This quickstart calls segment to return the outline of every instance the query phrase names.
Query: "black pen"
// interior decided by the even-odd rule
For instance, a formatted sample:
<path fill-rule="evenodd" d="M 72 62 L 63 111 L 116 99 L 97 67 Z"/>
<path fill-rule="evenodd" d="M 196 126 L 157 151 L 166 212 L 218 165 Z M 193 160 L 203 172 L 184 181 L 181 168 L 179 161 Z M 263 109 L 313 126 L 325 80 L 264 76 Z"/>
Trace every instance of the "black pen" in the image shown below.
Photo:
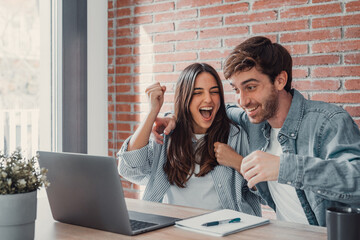
<path fill-rule="evenodd" d="M 206 227 L 219 225 L 222 224 L 233 223 L 237 223 L 241 221 L 241 218 L 231 218 L 233 219 L 229 219 L 217 221 L 208 222 L 201 225 L 203 226 L 207 226 Z"/>

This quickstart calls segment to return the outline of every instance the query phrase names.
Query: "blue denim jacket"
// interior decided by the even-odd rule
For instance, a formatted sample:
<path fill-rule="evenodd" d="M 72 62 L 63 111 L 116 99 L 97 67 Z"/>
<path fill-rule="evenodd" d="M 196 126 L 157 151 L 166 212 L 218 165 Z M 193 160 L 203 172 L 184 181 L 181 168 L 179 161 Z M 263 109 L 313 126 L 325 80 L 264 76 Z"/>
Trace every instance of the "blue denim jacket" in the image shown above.
<path fill-rule="evenodd" d="M 289 112 L 278 136 L 278 140 L 281 145 L 283 153 L 280 157 L 280 166 L 278 182 L 294 186 L 309 223 L 310 225 L 326 226 L 326 209 L 331 206 L 360 206 L 360 130 L 349 114 L 340 107 L 329 103 L 307 100 L 297 91 L 292 89 L 293 98 Z M 271 127 L 267 121 L 257 124 L 250 123 L 246 113 L 236 106 L 227 106 L 227 113 L 232 120 L 242 126 L 248 134 L 249 138 L 250 152 L 257 150 L 266 150 L 269 144 Z M 260 194 L 267 202 L 269 206 L 277 210 L 268 188 L 267 182 L 262 182 L 256 185 Z"/>

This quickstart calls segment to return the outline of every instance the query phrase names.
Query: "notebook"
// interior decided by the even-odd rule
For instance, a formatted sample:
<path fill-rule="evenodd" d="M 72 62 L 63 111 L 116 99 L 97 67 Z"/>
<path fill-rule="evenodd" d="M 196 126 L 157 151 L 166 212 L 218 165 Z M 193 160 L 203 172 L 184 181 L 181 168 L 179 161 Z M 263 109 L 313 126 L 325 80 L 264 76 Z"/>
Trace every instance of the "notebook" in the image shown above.
<path fill-rule="evenodd" d="M 134 235 L 172 225 L 179 219 L 170 217 L 131 211 L 128 211 L 126 205 L 120 177 L 118 173 L 115 159 L 111 157 L 71 153 L 62 153 L 38 151 L 38 159 L 40 167 L 48 169 L 47 177 L 51 185 L 46 190 L 52 214 L 54 219 L 60 222 L 82 226 L 127 235 Z"/>
<path fill-rule="evenodd" d="M 269 223 L 268 219 L 263 218 L 247 214 L 233 210 L 227 209 L 223 209 L 212 212 L 182 220 L 176 221 L 175 226 L 184 229 L 196 232 L 210 235 L 215 236 L 224 236 L 241 231 L 252 228 L 257 227 Z M 212 223 L 219 221 L 224 221 L 225 219 L 227 223 L 223 223 L 218 225 Z M 212 226 L 202 226 L 207 224 Z M 237 221 L 231 221 L 235 219 Z"/>

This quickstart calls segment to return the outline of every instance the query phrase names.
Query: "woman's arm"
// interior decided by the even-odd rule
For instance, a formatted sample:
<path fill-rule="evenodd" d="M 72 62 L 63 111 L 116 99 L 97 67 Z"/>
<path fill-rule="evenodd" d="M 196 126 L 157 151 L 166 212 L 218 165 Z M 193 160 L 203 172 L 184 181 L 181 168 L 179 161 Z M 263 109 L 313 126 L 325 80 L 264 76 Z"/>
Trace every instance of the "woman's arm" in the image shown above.
<path fill-rule="evenodd" d="M 146 88 L 145 93 L 147 94 L 149 102 L 149 111 L 145 118 L 135 132 L 130 141 L 127 150 L 130 151 L 139 149 L 147 145 L 148 143 L 152 128 L 156 118 L 162 106 L 164 99 L 164 92 L 166 91 L 166 87 L 161 85 L 157 82 Z"/>

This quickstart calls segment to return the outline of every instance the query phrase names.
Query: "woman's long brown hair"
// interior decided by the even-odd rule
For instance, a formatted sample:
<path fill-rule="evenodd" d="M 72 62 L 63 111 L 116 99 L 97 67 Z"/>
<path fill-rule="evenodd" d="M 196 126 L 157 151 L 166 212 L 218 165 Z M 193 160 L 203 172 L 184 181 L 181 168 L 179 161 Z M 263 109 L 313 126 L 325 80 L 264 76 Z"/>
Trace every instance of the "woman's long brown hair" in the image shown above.
<path fill-rule="evenodd" d="M 185 68 L 180 75 L 176 85 L 174 106 L 176 119 L 176 127 L 173 131 L 170 137 L 167 152 L 167 160 L 164 165 L 164 169 L 170 183 L 182 188 L 186 187 L 186 183 L 194 173 L 196 163 L 200 164 L 200 172 L 195 175 L 199 177 L 208 174 L 218 163 L 215 158 L 214 147 L 214 143 L 217 142 L 227 143 L 230 129 L 231 120 L 227 117 L 226 112 L 223 87 L 221 80 L 215 69 L 209 65 L 204 63 L 195 63 Z M 192 140 L 194 136 L 193 129 L 193 125 L 194 121 L 190 111 L 190 101 L 191 103 L 196 77 L 203 72 L 210 73 L 215 79 L 219 88 L 220 100 L 220 107 L 212 124 L 202 139 L 198 141 L 195 149 Z"/>

